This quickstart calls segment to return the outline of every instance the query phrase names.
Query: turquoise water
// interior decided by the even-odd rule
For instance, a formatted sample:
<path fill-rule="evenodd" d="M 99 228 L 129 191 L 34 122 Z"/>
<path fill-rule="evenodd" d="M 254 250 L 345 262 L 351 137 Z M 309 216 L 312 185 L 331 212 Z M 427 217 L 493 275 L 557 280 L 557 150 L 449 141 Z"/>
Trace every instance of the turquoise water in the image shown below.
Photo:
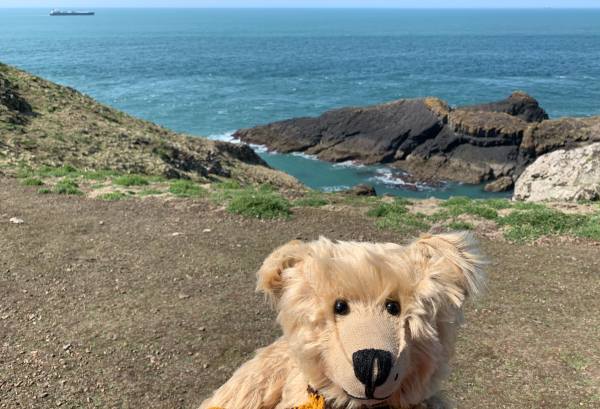
<path fill-rule="evenodd" d="M 334 107 L 371 104 L 399 98 L 436 95 L 455 105 L 497 100 L 518 88 L 534 95 L 552 116 L 600 114 L 600 10 L 166 10 L 98 9 L 96 17 L 47 17 L 48 10 L 0 10 L 0 60 L 80 90 L 105 103 L 179 131 L 225 139 L 233 130 L 296 116 L 315 115 Z M 473 196 L 484 195 L 480 187 L 449 185 L 439 189 L 414 192 L 392 183 L 382 169 L 341 167 L 295 156 L 261 154 L 272 165 L 295 175 L 312 187 L 333 189 L 362 182 L 375 183 L 379 191 L 406 195 L 445 196 L 462 192 Z"/>

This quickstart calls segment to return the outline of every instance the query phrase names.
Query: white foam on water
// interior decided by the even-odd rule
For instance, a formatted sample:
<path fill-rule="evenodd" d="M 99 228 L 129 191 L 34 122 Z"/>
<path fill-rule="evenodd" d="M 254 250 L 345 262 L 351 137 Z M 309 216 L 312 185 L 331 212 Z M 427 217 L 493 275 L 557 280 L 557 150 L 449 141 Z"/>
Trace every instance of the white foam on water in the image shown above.
<path fill-rule="evenodd" d="M 382 168 L 376 170 L 376 175 L 368 179 L 372 182 L 378 182 L 382 184 L 394 187 L 408 187 L 415 188 L 420 191 L 427 190 L 432 190 L 432 187 L 422 183 L 413 183 L 405 181 L 398 172 L 395 172 L 390 169 Z"/>
<path fill-rule="evenodd" d="M 209 139 L 221 141 L 228 142 L 236 144 L 242 144 L 243 142 L 232 135 L 236 132 L 234 131 L 225 132 L 220 134 L 213 134 L 208 136 Z M 260 153 L 276 153 L 275 151 L 271 151 L 265 145 L 253 144 L 248 144 L 255 152 Z"/>
<path fill-rule="evenodd" d="M 301 157 L 306 159 L 318 161 L 319 160 L 317 156 L 315 155 L 306 154 L 302 152 L 293 152 L 289 154 L 292 156 L 294 156 Z"/>
<path fill-rule="evenodd" d="M 351 161 L 348 161 L 337 163 L 332 166 L 335 168 L 363 168 L 366 166 L 363 164 L 361 164 L 355 161 L 349 160 Z"/>
<path fill-rule="evenodd" d="M 403 186 L 409 184 L 400 177 L 396 175 L 389 169 L 377 169 L 375 173 L 377 174 L 368 180 L 379 182 L 388 185 L 394 185 Z"/>
<path fill-rule="evenodd" d="M 277 153 L 274 151 L 269 150 L 267 146 L 258 144 L 249 144 L 249 145 L 255 152 L 260 153 Z"/>
<path fill-rule="evenodd" d="M 221 141 L 234 143 L 238 144 L 242 142 L 241 141 L 233 137 L 233 135 L 235 131 L 228 131 L 230 132 L 226 132 L 219 134 L 213 134 L 208 136 L 209 139 Z"/>
<path fill-rule="evenodd" d="M 344 185 L 339 185 L 337 186 L 327 186 L 319 188 L 322 190 L 322 191 L 331 193 L 332 192 L 337 192 L 350 189 L 350 186 Z"/>

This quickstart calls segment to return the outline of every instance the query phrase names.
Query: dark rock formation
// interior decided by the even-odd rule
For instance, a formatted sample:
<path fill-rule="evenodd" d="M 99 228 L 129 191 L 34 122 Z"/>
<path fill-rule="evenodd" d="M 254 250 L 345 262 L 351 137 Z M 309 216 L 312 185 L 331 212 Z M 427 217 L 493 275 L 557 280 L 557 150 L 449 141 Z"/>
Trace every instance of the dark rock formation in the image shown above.
<path fill-rule="evenodd" d="M 514 116 L 527 122 L 539 122 L 548 119 L 548 115 L 544 109 L 540 107 L 538 101 L 527 94 L 519 91 L 514 93 L 506 99 L 492 103 L 467 106 L 460 108 L 463 110 L 482 112 L 502 112 Z"/>
<path fill-rule="evenodd" d="M 548 116 L 535 99 L 521 92 L 516 92 L 504 100 L 488 104 L 451 108 L 443 101 L 436 98 L 405 100 L 361 108 L 344 108 L 327 112 L 318 117 L 293 119 L 237 131 L 233 136 L 245 142 L 264 145 L 271 149 L 284 153 L 298 151 L 316 155 L 323 160 L 337 162 L 350 160 L 365 164 L 385 164 L 408 172 L 418 180 L 449 180 L 470 183 L 480 183 L 507 177 L 513 180 L 541 153 L 567 145 L 574 145 L 599 137 L 600 118 L 548 120 Z"/>

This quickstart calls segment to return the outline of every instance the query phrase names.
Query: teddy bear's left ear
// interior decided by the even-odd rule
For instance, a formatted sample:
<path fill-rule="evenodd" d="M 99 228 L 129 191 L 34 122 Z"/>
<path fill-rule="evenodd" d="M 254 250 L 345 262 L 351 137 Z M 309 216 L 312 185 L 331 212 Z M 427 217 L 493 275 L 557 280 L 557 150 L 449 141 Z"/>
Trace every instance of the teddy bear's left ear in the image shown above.
<path fill-rule="evenodd" d="M 424 235 L 409 247 L 410 257 L 422 275 L 419 283 L 416 288 L 416 292 L 420 298 L 429 300 L 428 303 L 441 307 L 445 304 L 459 309 L 467 297 L 477 294 L 482 290 L 485 282 L 484 266 L 487 264 L 484 258 L 480 255 L 477 243 L 471 233 L 451 233 L 436 235 Z"/>
<path fill-rule="evenodd" d="M 291 268 L 303 259 L 307 253 L 307 245 L 303 242 L 299 240 L 293 240 L 278 248 L 271 253 L 265 260 L 257 273 L 257 285 L 256 290 L 263 293 L 268 296 L 274 305 L 279 298 L 284 285 L 282 277 L 282 274 L 286 269 Z"/>

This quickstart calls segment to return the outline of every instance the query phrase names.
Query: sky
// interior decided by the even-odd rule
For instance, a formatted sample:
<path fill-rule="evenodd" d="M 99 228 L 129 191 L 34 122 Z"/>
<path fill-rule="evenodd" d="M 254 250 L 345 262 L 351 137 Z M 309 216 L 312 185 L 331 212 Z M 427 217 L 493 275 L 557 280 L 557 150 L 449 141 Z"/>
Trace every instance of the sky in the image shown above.
<path fill-rule="evenodd" d="M 546 7 L 561 8 L 600 8 L 600 0 L 0 0 L 0 7 L 32 7 L 55 8 L 88 8 L 111 7 L 353 7 L 380 8 L 384 7 L 397 8 L 542 8 Z"/>

